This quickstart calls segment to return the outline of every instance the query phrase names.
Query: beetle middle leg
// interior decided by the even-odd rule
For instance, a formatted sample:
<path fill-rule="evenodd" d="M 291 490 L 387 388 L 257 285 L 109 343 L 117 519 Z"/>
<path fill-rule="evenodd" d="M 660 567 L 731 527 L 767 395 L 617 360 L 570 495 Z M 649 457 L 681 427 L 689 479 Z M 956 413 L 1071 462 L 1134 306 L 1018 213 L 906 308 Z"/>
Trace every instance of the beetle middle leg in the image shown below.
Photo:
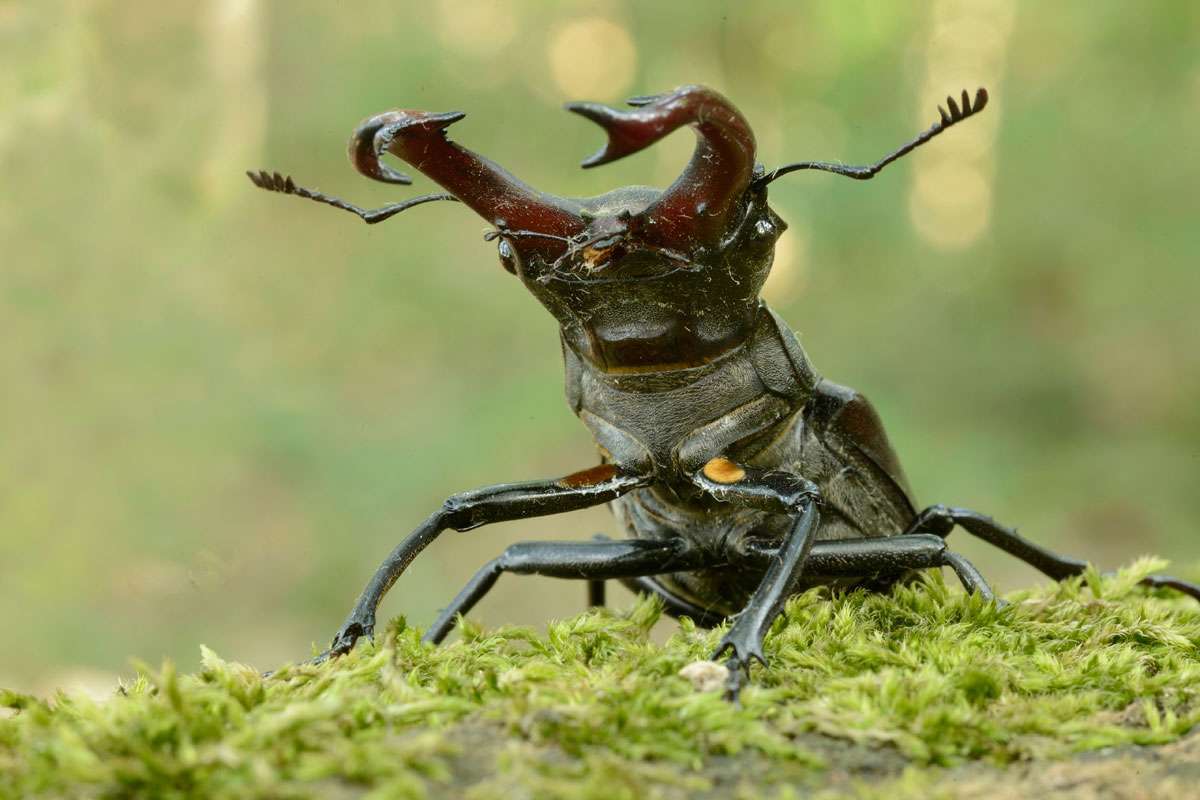
<path fill-rule="evenodd" d="M 812 546 L 805 568 L 806 574 L 831 578 L 855 577 L 864 578 L 893 579 L 911 570 L 950 567 L 968 593 L 979 594 L 985 601 L 996 601 L 995 594 L 986 580 L 970 561 L 961 555 L 950 551 L 944 538 L 929 532 L 876 538 L 863 538 L 820 541 Z M 752 543 L 746 548 L 744 557 L 748 562 L 766 565 L 779 558 L 778 547 Z"/>
<path fill-rule="evenodd" d="M 988 601 L 995 597 L 991 587 L 974 566 L 962 556 L 949 550 L 945 539 L 937 535 L 922 533 L 881 538 L 816 541 L 813 545 L 805 565 L 805 574 L 821 578 L 874 578 L 873 588 L 890 587 L 897 578 L 912 570 L 950 566 L 968 592 L 977 592 Z M 689 617 L 700 627 L 713 628 L 727 619 L 717 611 L 699 606 L 646 577 L 636 577 L 622 581 L 632 590 L 659 597 L 664 603 L 667 613 L 676 617 Z M 773 543 L 749 540 L 737 552 L 729 553 L 727 560 L 731 565 L 749 564 L 761 569 L 779 558 L 778 547 Z"/>
<path fill-rule="evenodd" d="M 1086 562 L 1058 554 L 1019 535 L 1016 530 L 1003 526 L 988 516 L 965 509 L 934 505 L 922 511 L 908 529 L 909 533 L 926 532 L 945 537 L 957 526 L 978 538 L 1025 562 L 1056 581 L 1082 574 L 1088 566 Z M 1169 588 L 1200 600 L 1200 585 L 1169 576 L 1148 576 L 1140 581 L 1141 585 L 1153 588 Z"/>
<path fill-rule="evenodd" d="M 437 644 L 453 629 L 457 616 L 466 613 L 492 588 L 503 573 L 530 574 L 569 579 L 585 579 L 592 583 L 607 580 L 661 574 L 722 565 L 711 556 L 703 553 L 684 539 L 671 539 L 661 541 L 631 540 L 579 542 L 565 541 L 542 541 L 517 543 L 507 548 L 502 555 L 483 566 L 438 617 L 424 635 L 423 641 Z"/>
<path fill-rule="evenodd" d="M 496 485 L 454 495 L 437 511 L 393 549 L 376 571 L 333 640 L 329 649 L 312 660 L 316 663 L 350 651 L 359 638 L 373 636 L 376 611 L 383 597 L 416 556 L 446 530 L 468 531 L 490 523 L 548 515 L 581 509 L 606 503 L 632 490 L 648 484 L 649 478 L 623 471 L 612 465 L 602 465 L 555 480 Z"/>

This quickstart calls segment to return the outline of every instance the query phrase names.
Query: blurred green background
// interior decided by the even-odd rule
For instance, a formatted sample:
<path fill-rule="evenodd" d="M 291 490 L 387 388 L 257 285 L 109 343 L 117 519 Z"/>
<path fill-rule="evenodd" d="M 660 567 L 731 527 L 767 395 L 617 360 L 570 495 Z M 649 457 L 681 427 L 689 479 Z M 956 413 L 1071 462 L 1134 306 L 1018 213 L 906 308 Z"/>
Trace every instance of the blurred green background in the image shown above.
<path fill-rule="evenodd" d="M 802 173 L 772 185 L 772 204 L 790 224 L 767 296 L 798 331 L 817 368 L 876 402 L 921 501 L 969 505 L 1011 522 L 1039 540 L 1111 567 L 1149 551 L 1192 565 L 1199 558 L 1200 352 L 1197 187 L 1200 176 L 1200 5 L 1192 3 L 901 3 L 750 0 L 724 12 L 690 2 L 356 2 L 352 13 L 330 3 L 234 0 L 189 3 L 9 0 L 0 14 L 0 685 L 43 691 L 58 685 L 110 685 L 132 656 L 197 664 L 199 642 L 266 669 L 327 641 L 380 557 L 451 492 L 486 483 L 558 475 L 594 463 L 594 446 L 565 405 L 555 323 L 498 264 L 483 222 L 459 206 L 422 206 L 375 228 L 320 205 L 253 190 L 242 170 L 266 166 L 363 205 L 380 205 L 429 188 L 386 187 L 359 178 L 345 162 L 344 141 L 361 117 L 396 106 L 469 112 L 452 135 L 547 191 L 588 196 L 628 183 L 669 184 L 691 152 L 689 134 L 599 171 L 576 168 L 601 142 L 599 130 L 559 109 L 569 99 L 610 101 L 699 81 L 722 89 L 754 123 L 767 166 L 801 158 L 870 162 L 931 123 L 944 93 L 986 84 L 994 100 L 985 114 L 866 183 Z M 383 607 L 424 625 L 477 567 L 515 539 L 617 533 L 605 509 L 445 536 L 412 566 Z M 537 578 L 507 578 L 475 614 L 483 623 L 538 623 L 582 608 L 583 587 Z M 1032 572 L 956 534 L 957 542 L 1005 590 L 1039 579 Z"/>

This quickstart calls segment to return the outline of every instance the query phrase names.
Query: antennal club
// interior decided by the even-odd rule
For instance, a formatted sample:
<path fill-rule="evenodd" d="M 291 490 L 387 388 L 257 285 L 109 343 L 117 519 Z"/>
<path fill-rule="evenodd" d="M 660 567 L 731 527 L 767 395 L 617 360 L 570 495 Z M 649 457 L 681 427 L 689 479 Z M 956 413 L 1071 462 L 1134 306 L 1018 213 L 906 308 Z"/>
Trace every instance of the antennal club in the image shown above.
<path fill-rule="evenodd" d="M 247 171 L 247 175 L 256 187 L 269 191 L 298 196 L 353 213 L 368 224 L 379 223 L 399 213 L 415 206 L 434 201 L 451 201 L 458 202 L 458 198 L 449 194 L 431 194 L 419 196 L 399 203 L 392 204 L 376 209 L 364 209 L 335 197 L 302 187 L 294 182 L 291 176 L 284 176 L 278 172 L 271 173 L 261 169 L 259 172 Z"/>
<path fill-rule="evenodd" d="M 986 89 L 981 87 L 977 91 L 973 102 L 965 89 L 961 96 L 961 105 L 952 97 L 947 97 L 948 112 L 939 105 L 938 109 L 940 118 L 934 125 L 900 148 L 876 163 L 868 166 L 851 166 L 825 162 L 799 162 L 776 168 L 753 181 L 754 187 L 762 187 L 789 173 L 801 170 L 820 170 L 860 180 L 871 179 L 886 166 L 907 154 L 957 123 L 980 112 L 987 105 L 988 95 Z"/>

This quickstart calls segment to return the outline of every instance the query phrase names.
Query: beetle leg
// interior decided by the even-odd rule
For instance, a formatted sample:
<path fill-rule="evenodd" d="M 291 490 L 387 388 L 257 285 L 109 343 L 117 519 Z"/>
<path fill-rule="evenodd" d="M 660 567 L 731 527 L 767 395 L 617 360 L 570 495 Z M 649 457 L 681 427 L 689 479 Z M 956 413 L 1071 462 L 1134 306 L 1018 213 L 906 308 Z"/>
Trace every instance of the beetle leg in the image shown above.
<path fill-rule="evenodd" d="M 597 579 L 589 579 L 587 583 L 587 604 L 588 608 L 603 608 L 606 604 L 606 580 L 602 578 Z M 593 536 L 593 541 L 611 541 L 609 537 L 602 533 L 598 533 Z"/>
<path fill-rule="evenodd" d="M 909 534 L 885 538 L 836 540 L 814 542 L 804 565 L 805 574 L 827 577 L 870 577 L 893 579 L 906 571 L 947 566 L 952 567 L 968 593 L 978 593 L 986 600 L 996 600 L 992 589 L 971 563 L 959 554 L 950 552 L 944 539 L 932 534 Z M 703 627 L 714 627 L 725 619 L 719 613 L 697 606 L 646 577 L 636 577 L 622 581 L 632 589 L 660 597 L 672 616 L 687 616 Z M 752 541 L 739 553 L 730 553 L 730 564 L 735 567 L 741 562 L 762 569 L 781 560 L 780 547 L 760 545 Z M 739 690 L 744 678 L 744 664 L 734 664 L 738 669 L 730 672 L 731 694 Z"/>
<path fill-rule="evenodd" d="M 725 621 L 726 616 L 718 611 L 702 607 L 676 594 L 649 577 L 641 576 L 622 580 L 623 584 L 632 591 L 658 597 L 663 603 L 667 614 L 676 618 L 686 616 L 703 628 L 713 628 Z M 736 560 L 736 556 L 729 561 Z"/>
<path fill-rule="evenodd" d="M 359 638 L 373 636 L 376 611 L 383 597 L 416 556 L 446 530 L 467 531 L 490 523 L 562 513 L 606 503 L 634 489 L 651 483 L 649 478 L 625 472 L 612 465 L 601 465 L 560 479 L 496 485 L 454 495 L 405 539 L 397 545 L 377 569 L 345 621 L 334 637 L 330 648 L 312 660 L 317 663 L 350 651 Z"/>
<path fill-rule="evenodd" d="M 980 594 L 987 602 L 996 600 L 993 590 L 976 568 L 964 557 L 949 550 L 943 537 L 929 533 L 919 533 L 876 538 L 828 540 L 814 543 L 805 567 L 806 574 L 827 577 L 853 577 L 893 579 L 910 570 L 951 567 L 967 592 Z M 745 549 L 743 557 L 749 562 L 764 566 L 779 558 L 778 548 L 752 543 Z"/>
<path fill-rule="evenodd" d="M 751 660 L 766 664 L 762 649 L 763 639 L 799 580 L 814 541 L 819 519 L 817 508 L 819 494 L 816 485 L 799 476 L 779 471 L 769 471 L 743 466 L 724 458 L 714 458 L 692 476 L 693 482 L 716 499 L 793 516 L 794 522 L 767 568 L 765 575 L 746 606 L 736 617 L 712 656 L 714 661 L 730 651 L 727 698 L 736 702 Z"/>
<path fill-rule="evenodd" d="M 994 593 L 984 577 L 970 561 L 960 554 L 948 550 L 943 553 L 945 565 L 951 567 L 968 593 L 977 593 L 987 601 L 997 601 Z"/>
<path fill-rule="evenodd" d="M 606 580 L 602 579 L 589 579 L 587 583 L 587 608 L 603 608 L 606 604 Z M 599 533 L 593 536 L 593 541 L 607 541 L 610 539 L 605 534 Z"/>
<path fill-rule="evenodd" d="M 606 583 L 604 579 L 597 579 L 595 580 L 589 580 L 587 586 L 587 604 L 589 608 L 603 608 L 606 604 Z"/>
<path fill-rule="evenodd" d="M 1058 554 L 1019 535 L 1016 530 L 1003 526 L 988 516 L 966 509 L 934 505 L 922 511 L 907 532 L 930 532 L 945 538 L 957 525 L 972 535 L 1023 561 L 1056 581 L 1081 574 L 1088 566 L 1086 562 Z M 1152 588 L 1170 588 L 1200 600 L 1200 586 L 1169 576 L 1150 576 L 1140 581 L 1142 585 Z"/>
<path fill-rule="evenodd" d="M 452 630 L 459 615 L 468 613 L 495 584 L 502 573 L 533 574 L 559 578 L 598 580 L 603 586 L 603 580 L 660 574 L 718 565 L 682 538 L 662 541 L 632 540 L 580 542 L 567 541 L 527 542 L 514 544 L 478 571 L 424 634 L 423 641 L 438 644 Z"/>

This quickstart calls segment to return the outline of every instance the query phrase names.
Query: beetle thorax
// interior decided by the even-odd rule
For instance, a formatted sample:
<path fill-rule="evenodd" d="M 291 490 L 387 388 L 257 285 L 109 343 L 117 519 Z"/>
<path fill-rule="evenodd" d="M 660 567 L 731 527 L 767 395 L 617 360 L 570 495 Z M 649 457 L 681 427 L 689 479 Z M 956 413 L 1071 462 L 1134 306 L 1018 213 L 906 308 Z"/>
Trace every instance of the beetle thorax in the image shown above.
<path fill-rule="evenodd" d="M 682 251 L 656 243 L 640 212 L 660 194 L 646 187 L 631 187 L 579 202 L 580 216 L 588 225 L 572 239 L 565 252 L 553 259 L 523 255 L 519 238 L 501 240 L 501 257 L 560 323 L 567 344 L 593 365 L 605 371 L 657 371 L 705 364 L 743 342 L 751 330 L 760 290 L 770 269 L 775 241 L 787 227 L 767 205 L 764 192 L 756 192 L 744 203 L 729 232 L 717 242 Z"/>

